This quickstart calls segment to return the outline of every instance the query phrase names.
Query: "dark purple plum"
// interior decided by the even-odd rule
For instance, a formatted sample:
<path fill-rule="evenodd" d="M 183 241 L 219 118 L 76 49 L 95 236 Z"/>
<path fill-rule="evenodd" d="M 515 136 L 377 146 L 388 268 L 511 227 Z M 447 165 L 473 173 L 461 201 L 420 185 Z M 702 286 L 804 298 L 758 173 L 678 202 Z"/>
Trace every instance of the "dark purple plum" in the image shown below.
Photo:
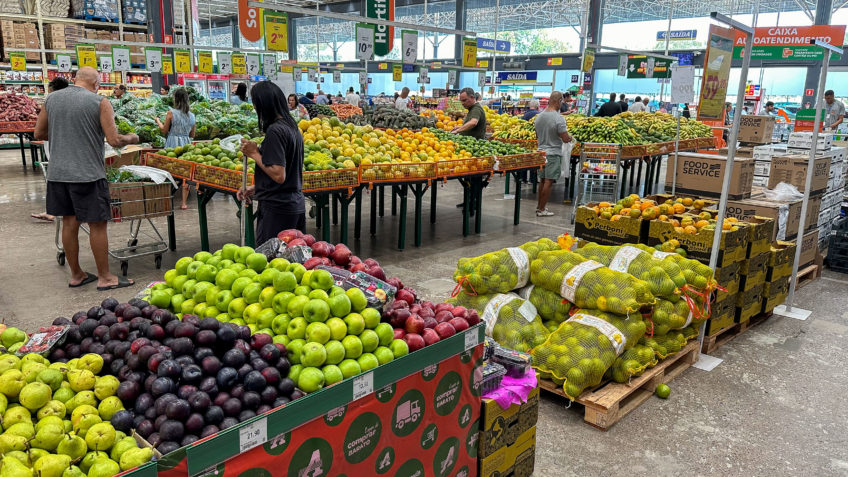
<path fill-rule="evenodd" d="M 101 303 L 101 307 L 110 311 L 114 311 L 119 304 L 118 300 L 112 297 L 106 297 Z"/>
<path fill-rule="evenodd" d="M 194 344 L 190 337 L 177 337 L 171 342 L 170 346 L 173 351 L 175 355 L 181 356 L 185 355 L 192 356 L 194 352 Z"/>
<path fill-rule="evenodd" d="M 99 325 L 98 321 L 94 319 L 87 319 L 79 325 L 79 329 L 82 337 L 89 337 L 93 336 L 94 331 Z"/>
<path fill-rule="evenodd" d="M 155 429 L 153 423 L 149 420 L 145 420 L 136 426 L 136 432 L 140 434 L 142 437 L 147 438 L 153 433 Z"/>
<path fill-rule="evenodd" d="M 277 389 L 269 385 L 261 391 L 260 395 L 262 403 L 270 404 L 274 402 L 278 396 L 278 392 Z"/>
<path fill-rule="evenodd" d="M 221 423 L 218 427 L 222 430 L 238 425 L 239 423 L 238 419 L 237 419 L 233 417 L 226 417 Z"/>
<path fill-rule="evenodd" d="M 151 394 L 147 393 L 143 393 L 137 397 L 135 403 L 134 407 L 134 411 L 139 414 L 143 413 L 149 408 L 154 405 L 155 400 Z"/>
<path fill-rule="evenodd" d="M 185 427 L 187 432 L 194 434 L 200 432 L 205 424 L 204 418 L 201 414 L 197 413 L 192 413 L 185 421 Z"/>
<path fill-rule="evenodd" d="M 204 418 L 206 423 L 216 425 L 220 423 L 224 418 L 224 413 L 222 408 L 218 406 L 210 406 L 204 414 Z"/>
<path fill-rule="evenodd" d="M 165 377 L 158 377 L 153 383 L 150 390 L 152 395 L 155 397 L 158 397 L 168 393 L 174 393 L 176 387 L 173 380 L 169 378 Z"/>
<path fill-rule="evenodd" d="M 187 400 L 190 396 L 198 391 L 198 389 L 195 385 L 185 384 L 184 385 L 180 385 L 177 394 L 177 396 L 181 399 Z"/>
<path fill-rule="evenodd" d="M 201 367 L 205 375 L 210 376 L 215 376 L 220 370 L 222 366 L 221 361 L 215 356 L 206 356 L 201 362 Z"/>
<path fill-rule="evenodd" d="M 267 382 L 260 372 L 254 370 L 247 374 L 244 379 L 244 385 L 246 390 L 251 391 L 259 392 L 267 386 Z"/>
<path fill-rule="evenodd" d="M 219 432 L 219 428 L 215 425 L 206 425 L 202 430 L 199 437 L 202 439 L 213 435 Z"/>
<path fill-rule="evenodd" d="M 232 349 L 227 351 L 224 355 L 222 359 L 222 363 L 226 366 L 231 367 L 237 369 L 242 366 L 246 362 L 246 358 L 244 353 L 240 350 L 236 349 Z"/>
<path fill-rule="evenodd" d="M 169 403 L 166 407 L 165 415 L 166 415 L 168 419 L 183 421 L 188 418 L 191 413 L 191 407 L 187 400 L 182 399 L 178 399 Z"/>
<path fill-rule="evenodd" d="M 194 364 L 190 364 L 192 365 L 187 366 L 182 369 L 181 380 L 182 383 L 191 384 L 198 384 L 203 377 L 203 372 L 201 368 Z"/>
<path fill-rule="evenodd" d="M 139 396 L 141 389 L 140 385 L 136 382 L 127 380 L 120 383 L 115 393 L 115 394 L 121 401 L 126 402 L 132 402 Z"/>
<path fill-rule="evenodd" d="M 133 414 L 131 411 L 123 410 L 118 410 L 112 417 L 110 421 L 113 427 L 117 430 L 123 432 L 127 434 L 131 433 L 133 422 Z"/>
<path fill-rule="evenodd" d="M 277 361 L 281 356 L 280 351 L 274 344 L 267 344 L 262 347 L 259 351 L 260 357 L 269 363 L 273 363 Z"/>
<path fill-rule="evenodd" d="M 281 396 L 291 397 L 292 394 L 295 390 L 296 386 L 293 380 L 287 377 L 281 380 L 277 387 L 280 395 Z"/>
<path fill-rule="evenodd" d="M 215 345 L 217 339 L 215 331 L 210 330 L 200 330 L 195 337 L 195 343 L 199 346 L 209 347 Z"/>
<path fill-rule="evenodd" d="M 248 420 L 256 416 L 256 412 L 252 410 L 243 410 L 239 415 L 238 420 L 239 418 L 239 422 L 243 422 Z"/>
<path fill-rule="evenodd" d="M 262 401 L 260 394 L 254 391 L 247 391 L 242 398 L 243 407 L 247 409 L 254 410 L 258 408 Z"/>
<path fill-rule="evenodd" d="M 230 398 L 223 404 L 222 408 L 224 412 L 227 416 L 233 417 L 237 416 L 242 410 L 242 402 L 238 399 L 234 398 Z"/>
<path fill-rule="evenodd" d="M 159 432 L 163 439 L 177 441 L 181 440 L 184 435 L 184 427 L 183 423 L 176 421 L 170 420 L 166 420 L 162 425 L 159 430 Z"/>
<path fill-rule="evenodd" d="M 194 357 L 195 362 L 200 363 L 202 362 L 202 360 L 209 356 L 214 356 L 214 351 L 210 348 L 203 347 L 195 348 Z"/>
<path fill-rule="evenodd" d="M 232 387 L 237 380 L 237 372 L 234 368 L 230 367 L 223 367 L 217 374 L 217 384 L 220 389 L 228 389 Z"/>
<path fill-rule="evenodd" d="M 206 411 L 211 405 L 212 401 L 208 394 L 202 391 L 197 391 L 190 396 L 189 395 L 188 401 L 193 411 L 202 413 Z"/>
<path fill-rule="evenodd" d="M 213 376 L 209 376 L 202 379 L 198 387 L 199 390 L 207 393 L 211 396 L 212 395 L 217 395 L 218 393 L 217 379 Z"/>
<path fill-rule="evenodd" d="M 225 392 L 219 392 L 215 397 L 213 400 L 213 405 L 218 407 L 223 406 L 224 403 L 231 397 L 229 393 Z"/>
<path fill-rule="evenodd" d="M 164 455 L 166 455 L 177 450 L 182 446 L 178 442 L 172 441 L 165 441 L 155 448 Z"/>

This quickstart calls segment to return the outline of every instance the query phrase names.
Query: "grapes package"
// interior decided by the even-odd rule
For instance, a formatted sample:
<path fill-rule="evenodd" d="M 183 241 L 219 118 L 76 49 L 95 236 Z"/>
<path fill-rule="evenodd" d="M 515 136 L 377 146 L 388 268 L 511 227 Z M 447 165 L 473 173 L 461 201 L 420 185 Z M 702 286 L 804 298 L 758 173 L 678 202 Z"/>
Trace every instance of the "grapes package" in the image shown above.
<path fill-rule="evenodd" d="M 534 305 L 539 315 L 545 323 L 546 328 L 550 324 L 555 329 L 564 321 L 569 318 L 569 312 L 572 307 L 571 303 L 564 299 L 559 294 L 531 284 L 518 290 L 517 294 Z"/>
<path fill-rule="evenodd" d="M 636 278 L 629 274 L 615 271 L 598 262 L 586 259 L 570 250 L 543 251 L 530 265 L 530 281 L 535 285 L 560 294 L 564 298 L 579 307 L 624 315 L 638 311 L 641 307 L 655 304 L 655 299 L 647 282 Z"/>
<path fill-rule="evenodd" d="M 511 247 L 487 253 L 477 257 L 466 257 L 459 259 L 453 278 L 466 292 L 479 294 L 504 293 L 523 287 L 528 283 L 530 272 L 530 263 L 537 257 L 540 252 L 560 249 L 559 245 L 546 237 L 536 241 L 528 242 L 518 247 Z"/>
<path fill-rule="evenodd" d="M 655 366 L 658 362 L 652 349 L 641 344 L 637 344 L 632 348 L 627 350 L 617 357 L 613 364 L 607 371 L 605 377 L 619 383 L 623 383 L 628 382 L 631 378 L 640 376 L 649 368 Z"/>
<path fill-rule="evenodd" d="M 546 341 L 532 350 L 534 367 L 545 376 L 550 375 L 555 382 L 561 383 L 566 396 L 574 400 L 587 388 L 599 384 L 607 371 L 624 351 L 635 346 L 640 338 L 645 332 L 645 324 L 639 313 L 628 317 L 603 312 L 599 310 L 580 310 L 549 335 Z"/>
<path fill-rule="evenodd" d="M 461 293 L 445 301 L 456 306 L 462 306 L 476 310 L 486 324 L 486 335 L 492 337 L 498 344 L 517 351 L 528 352 L 543 342 L 549 334 L 535 308 L 530 302 L 513 293 L 501 294 L 475 295 Z"/>
<path fill-rule="evenodd" d="M 618 246 L 607 246 L 590 243 L 574 251 L 585 258 L 599 262 L 613 270 L 630 274 L 648 283 L 652 295 L 676 301 L 680 299 L 681 288 L 686 284 L 683 272 L 675 262 L 655 259 L 651 253 L 630 245 Z"/>

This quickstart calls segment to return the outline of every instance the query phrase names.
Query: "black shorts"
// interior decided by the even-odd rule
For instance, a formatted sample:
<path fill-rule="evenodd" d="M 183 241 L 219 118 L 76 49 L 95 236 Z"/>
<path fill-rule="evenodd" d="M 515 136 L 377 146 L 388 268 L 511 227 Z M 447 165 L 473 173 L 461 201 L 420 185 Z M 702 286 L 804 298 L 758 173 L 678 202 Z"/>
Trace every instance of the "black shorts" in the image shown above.
<path fill-rule="evenodd" d="M 267 205 L 263 206 L 260 204 L 257 214 L 257 222 L 255 234 L 255 243 L 258 245 L 262 244 L 268 240 L 277 236 L 281 231 L 289 229 L 297 229 L 304 233 L 306 232 L 306 218 L 305 213 L 284 213 L 273 207 Z"/>
<path fill-rule="evenodd" d="M 47 186 L 46 213 L 56 216 L 75 216 L 79 222 L 92 223 L 107 221 L 111 219 L 110 195 L 107 180 L 101 179 L 93 182 L 81 183 L 69 183 L 48 181 Z"/>

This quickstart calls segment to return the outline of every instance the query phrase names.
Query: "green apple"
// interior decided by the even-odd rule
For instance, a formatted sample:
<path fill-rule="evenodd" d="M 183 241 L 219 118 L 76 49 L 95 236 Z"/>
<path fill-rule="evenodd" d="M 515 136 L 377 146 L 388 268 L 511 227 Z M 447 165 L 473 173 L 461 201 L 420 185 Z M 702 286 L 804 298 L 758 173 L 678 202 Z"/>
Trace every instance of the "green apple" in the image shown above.
<path fill-rule="evenodd" d="M 305 340 L 301 339 L 293 339 L 287 346 L 287 356 L 289 360 L 292 364 L 301 364 L 302 349 L 306 344 Z M 292 380 L 296 380 L 296 378 L 289 376 Z"/>
<path fill-rule="evenodd" d="M 378 360 L 380 365 L 388 363 L 394 359 L 394 354 L 389 348 L 384 346 L 380 346 L 375 350 L 373 354 Z"/>
<path fill-rule="evenodd" d="M 249 256 L 255 252 L 253 248 L 246 246 L 242 246 L 238 248 L 235 254 L 235 258 L 234 259 L 236 262 L 246 264 L 246 260 L 248 256 Z"/>
<path fill-rule="evenodd" d="M 273 281 L 273 285 L 276 290 L 280 292 L 290 292 L 294 290 L 297 286 L 297 280 L 294 274 L 288 271 L 282 271 L 275 275 Z"/>
<path fill-rule="evenodd" d="M 218 271 L 216 267 L 207 263 L 198 268 L 195 276 L 198 281 L 213 282 Z"/>
<path fill-rule="evenodd" d="M 359 288 L 354 287 L 349 289 L 345 291 L 346 296 L 350 299 L 351 305 L 352 310 L 356 312 L 362 312 L 367 306 L 367 299 L 363 291 Z"/>
<path fill-rule="evenodd" d="M 353 335 L 358 335 L 362 333 L 365 329 L 365 323 L 364 319 L 361 314 L 355 313 L 351 313 L 344 317 L 344 322 L 347 324 L 348 334 Z"/>
<path fill-rule="evenodd" d="M 267 268 L 260 272 L 259 277 L 259 281 L 263 287 L 272 286 L 275 277 L 280 273 L 277 269 L 273 268 Z"/>
<path fill-rule="evenodd" d="M 243 290 L 248 286 L 253 283 L 251 278 L 245 277 L 239 277 L 232 283 L 231 290 L 235 298 L 236 297 L 241 297 L 243 294 Z"/>
<path fill-rule="evenodd" d="M 297 317 L 290 320 L 286 330 L 286 334 L 291 340 L 301 339 L 305 338 L 308 323 L 303 317 Z"/>
<path fill-rule="evenodd" d="M 231 320 L 227 312 L 223 312 L 214 316 L 217 320 L 223 323 L 224 322 L 230 322 Z"/>
<path fill-rule="evenodd" d="M 313 270 L 306 270 L 303 274 L 301 278 L 299 280 L 299 284 L 308 288 L 311 290 L 312 289 L 310 280 L 313 273 Z"/>
<path fill-rule="evenodd" d="M 247 268 L 243 263 L 234 263 L 228 267 L 230 269 L 236 272 L 237 274 L 242 272 L 243 271 Z"/>
<path fill-rule="evenodd" d="M 394 338 L 394 332 L 392 326 L 388 323 L 379 323 L 374 329 L 379 338 L 379 342 L 380 346 L 386 347 L 390 345 L 390 344 Z"/>
<path fill-rule="evenodd" d="M 205 251 L 201 251 L 196 253 L 193 257 L 194 261 L 199 261 L 205 263 L 213 256 L 210 252 Z"/>
<path fill-rule="evenodd" d="M 248 328 L 249 328 L 251 336 L 257 332 L 257 328 L 255 324 L 256 323 L 247 323 Z"/>
<path fill-rule="evenodd" d="M 361 368 L 359 364 L 356 360 L 352 359 L 344 359 L 338 366 L 342 373 L 345 379 L 358 375 L 362 372 Z"/>
<path fill-rule="evenodd" d="M 160 308 L 167 308 L 170 304 L 171 296 L 166 292 L 162 290 L 153 290 L 148 301 L 151 305 L 156 306 Z"/>
<path fill-rule="evenodd" d="M 209 317 L 215 318 L 219 313 L 219 311 L 214 303 L 207 303 L 202 316 L 198 315 L 198 317 L 202 318 Z"/>
<path fill-rule="evenodd" d="M 301 281 L 303 276 L 307 270 L 302 264 L 294 262 L 296 263 L 291 263 L 289 267 L 288 266 L 288 271 L 294 274 L 298 283 Z"/>
<path fill-rule="evenodd" d="M 173 287 L 173 281 L 176 276 L 178 276 L 176 269 L 171 269 L 167 271 L 166 271 L 164 275 L 164 279 L 168 287 Z"/>
<path fill-rule="evenodd" d="M 404 340 L 400 339 L 395 339 L 391 342 L 389 347 L 393 354 L 396 359 L 409 354 L 409 349 L 407 344 Z"/>
<path fill-rule="evenodd" d="M 183 303 L 187 299 L 181 294 L 177 294 L 171 297 L 171 308 L 176 312 L 181 312 L 181 308 Z"/>
<path fill-rule="evenodd" d="M 331 289 L 329 293 L 330 298 L 331 297 L 336 296 L 341 294 L 345 294 L 345 290 L 343 288 L 334 285 Z"/>
<path fill-rule="evenodd" d="M 310 281 L 310 285 L 313 289 L 317 288 L 325 290 L 330 290 L 335 282 L 332 275 L 326 270 L 316 269 L 311 276 Z"/>
<path fill-rule="evenodd" d="M 354 359 L 358 358 L 362 354 L 363 348 L 361 340 L 357 336 L 349 335 L 342 340 L 342 344 L 345 349 L 345 358 Z"/>
<path fill-rule="evenodd" d="M 304 285 L 300 285 L 295 288 L 293 292 L 295 295 L 302 296 L 308 296 L 308 295 L 311 291 L 311 290 L 308 286 Z"/>
<path fill-rule="evenodd" d="M 205 315 L 206 310 L 209 306 L 205 303 L 197 303 L 194 307 L 191 313 L 199 317 L 204 317 Z M 215 310 L 217 311 L 217 307 Z"/>
<path fill-rule="evenodd" d="M 193 298 L 193 293 L 194 287 L 197 282 L 197 279 L 190 279 L 185 282 L 180 290 L 181 294 L 188 299 Z"/>
<path fill-rule="evenodd" d="M 229 315 L 232 319 L 242 318 L 245 310 L 247 306 L 247 304 L 243 298 L 234 298 L 229 304 L 227 311 Z"/>
<path fill-rule="evenodd" d="M 231 291 L 227 289 L 224 289 L 217 293 L 215 301 L 215 305 L 218 310 L 222 312 L 227 312 L 229 308 L 229 304 L 233 301 L 234 297 Z M 173 304 L 173 298 L 172 301 Z"/>
<path fill-rule="evenodd" d="M 302 365 L 309 367 L 320 367 L 326 362 L 326 350 L 322 344 L 314 342 L 307 342 L 302 346 L 300 359 Z"/>
<path fill-rule="evenodd" d="M 344 347 L 340 341 L 336 340 L 331 340 L 324 345 L 326 353 L 326 364 L 337 364 L 344 360 L 346 351 Z"/>
<path fill-rule="evenodd" d="M 347 334 L 347 326 L 344 321 L 340 318 L 336 317 L 331 317 L 324 323 L 329 327 L 331 335 L 331 339 L 336 340 L 342 340 Z"/>
<path fill-rule="evenodd" d="M 380 338 L 374 330 L 366 329 L 359 336 L 360 340 L 362 343 L 363 351 L 369 353 L 373 352 L 380 344 Z"/>
<path fill-rule="evenodd" d="M 304 367 L 298 377 L 297 383 L 299 388 L 306 393 L 314 392 L 320 390 L 325 384 L 323 372 L 319 369 L 314 367 Z"/>
<path fill-rule="evenodd" d="M 224 260 L 219 256 L 214 256 L 209 258 L 209 259 L 205 261 L 205 264 L 211 266 L 217 270 L 219 269 L 220 263 Z"/>
<path fill-rule="evenodd" d="M 216 302 L 217 294 L 221 291 L 220 288 L 215 285 L 211 286 L 206 292 L 205 302 L 209 304 L 214 306 Z"/>
<path fill-rule="evenodd" d="M 194 285 L 192 292 L 192 296 L 196 302 L 201 303 L 207 302 L 207 294 L 209 290 L 214 287 L 213 283 L 206 281 L 200 281 Z M 213 276 L 213 282 L 214 280 L 214 274 Z"/>
<path fill-rule="evenodd" d="M 365 321 L 365 325 L 366 329 L 374 329 L 380 324 L 381 318 L 381 312 L 374 308 L 366 308 L 360 313 Z"/>
<path fill-rule="evenodd" d="M 231 260 L 227 259 L 224 259 L 219 262 L 218 266 L 218 270 L 231 268 L 234 264 L 235 263 Z"/>
<path fill-rule="evenodd" d="M 186 275 L 191 279 L 192 279 L 196 278 L 196 274 L 200 267 L 204 265 L 204 263 L 199 261 L 192 261 L 188 266 L 186 270 Z"/>
<path fill-rule="evenodd" d="M 291 319 L 287 313 L 282 313 L 275 316 L 272 321 L 271 326 L 275 336 L 283 335 L 287 335 L 287 328 L 291 321 Z"/>
<path fill-rule="evenodd" d="M 257 303 L 253 303 L 248 305 L 244 308 L 242 317 L 243 317 L 246 323 L 256 325 L 258 316 L 262 311 L 261 305 Z"/>
<path fill-rule="evenodd" d="M 249 278 L 253 281 L 256 276 L 257 278 L 258 274 L 255 270 L 249 268 L 245 268 L 239 272 L 239 276 L 241 277 L 245 277 Z"/>
<path fill-rule="evenodd" d="M 277 315 L 272 308 L 263 308 L 260 312 L 256 317 L 256 324 L 258 328 L 263 329 L 267 329 L 269 330 L 268 334 L 272 336 L 274 335 L 272 328 L 273 320 Z"/>
<path fill-rule="evenodd" d="M 229 322 L 234 324 L 238 326 L 242 326 L 246 325 L 246 323 L 243 318 L 237 318 L 233 319 L 229 319 L 231 320 Z"/>
<path fill-rule="evenodd" d="M 192 257 L 184 257 L 176 261 L 175 268 L 177 275 L 186 275 L 188 265 L 194 261 Z"/>
<path fill-rule="evenodd" d="M 380 364 L 379 361 L 374 354 L 370 353 L 363 353 L 357 360 L 363 372 L 376 368 Z"/>
<path fill-rule="evenodd" d="M 292 317 L 304 317 L 304 308 L 310 300 L 305 296 L 295 296 L 288 302 L 287 306 L 287 310 L 288 314 Z"/>
<path fill-rule="evenodd" d="M 288 260 L 281 258 L 274 258 L 269 262 L 269 266 L 274 269 L 278 270 L 280 272 L 286 272 L 290 264 Z M 282 291 L 284 290 L 279 290 Z"/>
<path fill-rule="evenodd" d="M 178 276 L 174 278 L 174 282 L 173 287 L 177 292 L 181 293 L 183 286 L 189 279 L 187 275 L 178 275 Z"/>
<path fill-rule="evenodd" d="M 351 311 L 351 303 L 348 297 L 344 294 L 339 294 L 329 298 L 328 303 L 333 317 L 346 317 Z"/>
<path fill-rule="evenodd" d="M 325 366 L 321 369 L 324 377 L 324 382 L 325 386 L 329 386 L 338 382 L 342 381 L 344 378 L 343 374 L 339 368 L 335 365 L 330 364 Z"/>
<path fill-rule="evenodd" d="M 259 298 L 263 288 L 262 285 L 257 282 L 252 282 L 243 289 L 242 296 L 246 303 L 251 304 L 259 302 Z"/>
<path fill-rule="evenodd" d="M 268 263 L 267 257 L 263 254 L 254 252 L 249 255 L 245 258 L 244 262 L 249 268 L 254 270 L 257 272 L 261 272 L 267 267 Z"/>
<path fill-rule="evenodd" d="M 233 283 L 238 277 L 238 272 L 232 269 L 223 269 L 218 271 L 215 278 L 215 285 L 219 287 L 222 290 L 230 290 Z"/>
<path fill-rule="evenodd" d="M 181 304 L 180 312 L 184 315 L 189 314 L 193 314 L 194 312 L 193 311 L 196 304 L 195 300 L 191 299 L 190 299 L 183 301 L 182 306 Z"/>
<path fill-rule="evenodd" d="M 234 260 L 235 254 L 239 247 L 238 245 L 230 243 L 223 245 L 221 250 L 222 252 L 221 256 L 226 260 Z"/>
<path fill-rule="evenodd" d="M 330 328 L 325 323 L 319 322 L 313 322 L 307 326 L 305 338 L 307 342 L 315 342 L 323 345 L 329 341 L 331 335 Z"/>
<path fill-rule="evenodd" d="M 330 315 L 330 309 L 328 305 L 324 300 L 318 299 L 310 299 L 303 309 L 303 315 L 309 323 L 320 322 L 325 322 Z"/>
<path fill-rule="evenodd" d="M 326 291 L 318 289 L 313 289 L 315 290 L 310 291 L 307 296 L 311 299 L 320 299 L 326 301 L 330 298 Z"/>
<path fill-rule="evenodd" d="M 288 303 L 295 295 L 290 292 L 281 292 L 276 294 L 273 298 L 272 302 L 272 306 L 275 312 L 282 314 L 284 313 L 288 314 Z"/>
<path fill-rule="evenodd" d="M 288 336 L 284 334 L 279 334 L 281 335 L 277 335 L 273 336 L 272 341 L 275 344 L 281 344 L 287 347 L 291 340 L 290 340 Z"/>
<path fill-rule="evenodd" d="M 262 290 L 259 296 L 259 304 L 261 304 L 263 308 L 272 309 L 273 307 L 273 300 L 277 292 L 272 286 L 266 286 Z"/>

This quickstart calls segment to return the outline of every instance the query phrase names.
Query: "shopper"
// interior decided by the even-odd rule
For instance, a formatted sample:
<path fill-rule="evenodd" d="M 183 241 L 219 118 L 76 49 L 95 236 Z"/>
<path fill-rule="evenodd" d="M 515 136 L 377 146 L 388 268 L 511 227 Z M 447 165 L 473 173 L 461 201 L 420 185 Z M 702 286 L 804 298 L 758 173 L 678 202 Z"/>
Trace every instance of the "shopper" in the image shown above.
<path fill-rule="evenodd" d="M 537 99 L 530 100 L 528 105 L 528 109 L 521 118 L 527 122 L 535 116 L 539 114 L 539 110 L 540 104 Z"/>
<path fill-rule="evenodd" d="M 629 107 L 628 101 L 626 99 L 626 95 L 624 94 L 620 94 L 618 103 L 620 107 L 621 112 L 625 112 L 628 111 Z"/>
<path fill-rule="evenodd" d="M 114 148 L 139 143 L 136 134 L 119 135 L 114 120 L 114 111 L 110 102 L 98 94 L 100 76 L 94 68 L 84 67 L 77 71 L 75 84 L 49 95 L 38 117 L 34 134 L 37 140 L 49 140 L 50 162 L 47 180 L 47 214 L 62 216 L 62 243 L 71 275 L 69 287 L 78 287 L 97 280 L 99 291 L 131 286 L 134 281 L 109 273 L 107 223 L 111 218 L 110 196 L 105 176 L 104 151 L 104 140 Z M 79 244 L 78 235 L 81 222 L 89 225 L 90 244 L 97 267 L 97 276 L 82 270 L 79 261 Z"/>
<path fill-rule="evenodd" d="M 469 136 L 479 139 L 485 139 L 486 125 L 486 116 L 482 106 L 478 103 L 473 88 L 467 87 L 461 90 L 459 97 L 460 102 L 468 111 L 462 125 L 454 128 L 451 132 L 457 134 Z"/>
<path fill-rule="evenodd" d="M 562 104 L 560 108 L 560 114 L 571 114 L 575 112 L 575 108 L 571 104 L 571 93 L 567 91 L 563 93 L 563 99 Z"/>
<path fill-rule="evenodd" d="M 322 90 L 319 90 L 317 95 L 314 100 L 316 104 L 325 105 L 329 104 L 329 100 L 325 94 Z"/>
<path fill-rule="evenodd" d="M 651 112 L 649 106 L 650 100 L 648 97 L 644 97 L 642 101 L 643 103 L 645 113 L 646 112 Z"/>
<path fill-rule="evenodd" d="M 169 85 L 165 84 L 160 88 L 160 94 L 161 96 L 165 96 L 169 95 L 171 89 Z"/>
<path fill-rule="evenodd" d="M 538 150 L 546 153 L 546 165 L 540 174 L 541 182 L 536 213 L 536 217 L 546 217 L 555 215 L 546 208 L 554 182 L 561 176 L 563 156 L 562 150 L 564 143 L 571 142 L 571 137 L 567 131 L 566 120 L 558 113 L 564 96 L 558 91 L 554 91 L 551 95 L 546 109 L 535 118 L 535 126 L 538 143 Z"/>
<path fill-rule="evenodd" d="M 260 244 L 277 235 L 281 231 L 287 229 L 297 229 L 305 233 L 305 200 L 302 190 L 302 174 L 304 147 L 302 136 L 294 120 L 290 114 L 285 95 L 277 85 L 269 81 L 263 81 L 256 84 L 251 91 L 252 101 L 258 117 L 259 127 L 266 136 L 260 147 L 253 141 L 242 140 L 242 152 L 249 157 L 254 159 L 257 167 L 255 172 L 254 185 L 240 190 L 237 194 L 238 200 L 249 200 L 254 197 L 260 202 L 257 215 L 256 241 Z"/>
<path fill-rule="evenodd" d="M 113 97 L 117 99 L 121 99 L 125 94 L 128 94 L 126 86 L 123 84 L 117 84 L 113 89 Z"/>
<path fill-rule="evenodd" d="M 401 92 L 399 96 L 395 100 L 395 107 L 400 110 L 408 109 L 409 101 L 408 95 L 410 91 L 408 87 L 404 87 Z"/>
<path fill-rule="evenodd" d="M 300 104 L 305 105 L 315 104 L 314 98 L 315 98 L 313 93 L 308 91 L 305 95 L 300 98 Z"/>
<path fill-rule="evenodd" d="M 154 119 L 162 134 L 166 136 L 165 148 L 174 148 L 182 146 L 190 145 L 195 135 L 195 129 L 196 121 L 194 113 L 190 112 L 190 103 L 188 93 L 185 88 L 177 88 L 174 93 L 174 107 L 169 109 L 164 122 L 157 117 Z M 187 182 L 183 180 L 181 196 L 181 210 L 187 210 L 187 200 L 189 193 L 189 186 Z"/>
<path fill-rule="evenodd" d="M 611 93 L 609 101 L 602 104 L 599 109 L 595 116 L 600 117 L 611 117 L 616 115 L 622 112 L 619 103 L 616 102 L 616 93 Z"/>
<path fill-rule="evenodd" d="M 636 96 L 633 104 L 629 106 L 628 111 L 636 113 L 640 112 L 644 112 L 646 109 L 645 105 L 642 103 L 642 99 L 640 96 Z"/>
<path fill-rule="evenodd" d="M 765 105 L 762 115 L 769 116 L 775 116 L 776 112 L 774 104 L 772 101 L 768 101 Z"/>
<path fill-rule="evenodd" d="M 64 89 L 69 86 L 68 80 L 62 77 L 56 77 L 49 82 L 47 88 L 48 94 Z M 43 212 L 36 214 L 31 214 L 32 218 L 49 222 L 53 222 L 56 218 L 52 215 Z"/>
<path fill-rule="evenodd" d="M 834 90 L 827 90 L 825 93 L 825 109 L 826 113 L 825 122 L 825 128 L 834 130 L 843 122 L 845 114 L 845 107 L 843 103 L 835 99 Z"/>
<path fill-rule="evenodd" d="M 290 94 L 288 97 L 288 104 L 289 110 L 293 118 L 297 121 L 304 119 L 309 119 L 309 115 L 306 109 L 303 105 L 299 104 L 296 94 Z"/>
<path fill-rule="evenodd" d="M 235 88 L 230 97 L 229 102 L 235 105 L 240 105 L 247 102 L 247 87 L 245 83 L 238 83 Z"/>
<path fill-rule="evenodd" d="M 361 99 L 360 95 L 354 92 L 354 88 L 350 87 L 346 96 L 346 99 L 347 103 L 355 106 L 359 106 L 360 104 Z"/>

